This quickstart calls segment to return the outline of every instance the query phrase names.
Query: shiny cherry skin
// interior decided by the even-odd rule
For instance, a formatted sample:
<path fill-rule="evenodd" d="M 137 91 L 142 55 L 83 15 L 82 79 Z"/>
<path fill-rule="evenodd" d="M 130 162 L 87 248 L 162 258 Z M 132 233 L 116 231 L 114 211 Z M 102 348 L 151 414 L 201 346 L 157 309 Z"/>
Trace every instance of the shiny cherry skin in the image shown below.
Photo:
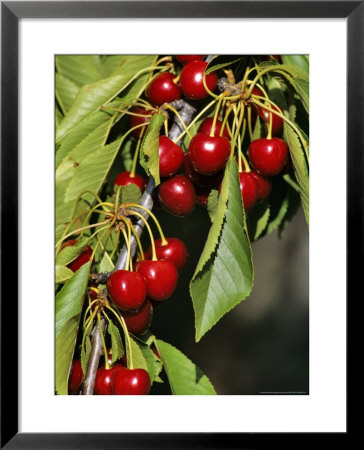
<path fill-rule="evenodd" d="M 196 189 L 196 203 L 205 208 L 207 208 L 208 203 L 208 199 L 211 192 L 211 188 L 207 187 L 203 187 L 197 186 Z"/>
<path fill-rule="evenodd" d="M 155 261 L 151 260 L 144 260 L 137 263 L 136 268 L 137 272 L 144 277 L 147 288 L 147 294 L 149 298 L 158 301 L 164 300 L 171 296 L 176 287 L 178 279 L 178 273 L 174 264 L 168 260 L 159 260 Z"/>
<path fill-rule="evenodd" d="M 176 59 L 182 64 L 186 64 L 189 62 L 198 60 L 202 60 L 207 56 L 205 55 L 175 55 Z"/>
<path fill-rule="evenodd" d="M 146 395 L 149 393 L 151 386 L 150 378 L 148 372 L 143 369 L 133 369 L 123 368 L 114 372 L 111 379 L 111 391 L 113 395 Z"/>
<path fill-rule="evenodd" d="M 74 260 L 70 262 L 67 266 L 71 271 L 75 272 L 82 266 L 89 261 L 90 261 L 93 251 L 91 247 L 87 245 L 86 245 L 82 251 Z M 63 248 L 76 245 L 78 241 L 76 240 L 68 240 L 63 243 L 61 248 L 63 249 Z"/>
<path fill-rule="evenodd" d="M 259 196 L 259 184 L 257 180 L 252 176 L 250 172 L 239 172 L 240 188 L 245 211 L 249 210 L 257 203 Z"/>
<path fill-rule="evenodd" d="M 209 95 L 205 88 L 203 84 L 203 75 L 208 63 L 204 61 L 191 61 L 184 66 L 181 72 L 179 81 L 182 92 L 184 96 L 191 99 L 197 100 L 205 98 Z M 214 91 L 217 85 L 218 79 L 216 72 L 212 72 L 205 77 L 207 87 L 210 91 Z"/>
<path fill-rule="evenodd" d="M 114 186 L 126 186 L 130 184 L 134 184 L 139 187 L 142 192 L 145 190 L 146 186 L 146 180 L 140 175 L 136 173 L 132 177 L 131 172 L 127 171 L 126 171 L 119 173 L 116 177 L 114 181 Z"/>
<path fill-rule="evenodd" d="M 199 127 L 197 132 L 200 133 L 210 136 L 212 128 L 213 122 L 213 117 L 208 117 L 202 121 Z M 221 134 L 221 130 L 223 122 L 217 119 L 215 125 L 214 136 L 220 136 Z M 225 125 L 222 135 L 223 136 L 229 140 L 230 138 L 228 130 L 226 126 Z"/>
<path fill-rule="evenodd" d="M 209 188 L 216 187 L 220 183 L 223 176 L 223 171 L 220 171 L 215 174 L 211 175 L 203 175 L 195 171 L 192 164 L 190 157 L 187 152 L 184 157 L 183 168 L 186 176 L 196 187 Z M 196 190 L 196 196 L 197 194 L 197 189 Z"/>
<path fill-rule="evenodd" d="M 144 123 L 149 123 L 151 119 L 151 111 L 140 107 L 134 107 L 131 111 L 131 112 L 145 116 L 146 117 L 130 115 L 130 119 L 129 123 L 131 128 Z M 141 133 L 145 134 L 147 127 L 148 126 L 146 126 L 135 129 L 131 133 L 137 140 L 141 135 Z"/>
<path fill-rule="evenodd" d="M 94 395 L 112 395 L 111 387 L 111 383 L 112 375 L 118 371 L 124 368 L 121 364 L 115 364 L 114 366 L 108 369 L 101 367 L 97 370 L 95 380 L 94 391 Z"/>
<path fill-rule="evenodd" d="M 271 139 L 262 138 L 252 141 L 249 147 L 249 158 L 252 165 L 256 171 L 265 176 L 271 176 L 276 175 L 283 170 L 287 162 L 288 154 L 289 154 L 287 145 L 283 139 L 275 137 Z"/>
<path fill-rule="evenodd" d="M 259 193 L 258 202 L 265 200 L 269 195 L 271 191 L 272 187 L 272 184 L 269 178 L 265 177 L 254 171 L 249 172 L 254 179 L 258 182 L 259 186 Z"/>
<path fill-rule="evenodd" d="M 216 136 L 213 137 L 198 133 L 192 138 L 189 147 L 188 152 L 193 168 L 199 173 L 205 175 L 211 175 L 218 172 L 224 168 L 230 155 L 230 141 L 224 137 Z"/>
<path fill-rule="evenodd" d="M 152 320 L 153 312 L 153 307 L 148 297 L 141 307 L 136 311 L 125 312 L 122 314 L 128 330 L 131 333 L 138 335 L 145 333 L 148 330 Z"/>
<path fill-rule="evenodd" d="M 72 362 L 68 383 L 68 391 L 70 395 L 72 395 L 76 394 L 79 390 L 81 386 L 83 379 L 83 373 L 81 363 L 79 360 L 73 360 Z"/>
<path fill-rule="evenodd" d="M 175 75 L 169 72 L 165 72 L 159 74 L 152 80 L 147 89 L 146 95 L 150 103 L 156 106 L 160 106 L 165 103 L 169 103 L 181 98 L 181 90 L 174 81 Z"/>
<path fill-rule="evenodd" d="M 171 261 L 175 266 L 178 271 L 181 271 L 185 265 L 188 257 L 188 253 L 185 245 L 180 239 L 176 238 L 166 238 L 167 244 L 164 246 L 161 239 L 156 240 L 155 243 L 156 255 L 158 260 L 162 260 L 162 259 Z M 148 251 L 148 259 L 152 259 L 152 247 L 150 247 Z"/>
<path fill-rule="evenodd" d="M 117 270 L 108 277 L 107 284 L 107 290 L 109 295 L 118 308 L 124 311 L 136 310 L 142 306 L 146 298 L 147 292 L 147 287 L 143 277 L 140 273 L 124 270 Z"/>
<path fill-rule="evenodd" d="M 178 171 L 182 164 L 184 159 L 184 154 L 183 150 L 179 146 L 166 136 L 159 136 L 159 172 L 161 177 L 168 177 L 174 175 Z"/>
<path fill-rule="evenodd" d="M 195 206 L 195 190 L 192 183 L 183 175 L 175 175 L 175 176 L 164 181 L 159 187 L 158 197 L 161 204 L 164 208 L 173 214 L 179 216 L 183 216 L 193 213 Z"/>

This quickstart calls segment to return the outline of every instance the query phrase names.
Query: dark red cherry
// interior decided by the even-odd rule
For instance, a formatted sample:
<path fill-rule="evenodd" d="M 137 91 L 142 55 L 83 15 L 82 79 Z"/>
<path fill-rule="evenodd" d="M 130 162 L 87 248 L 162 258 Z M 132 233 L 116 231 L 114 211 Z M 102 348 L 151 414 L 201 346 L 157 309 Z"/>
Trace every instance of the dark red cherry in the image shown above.
<path fill-rule="evenodd" d="M 157 301 L 161 301 L 166 299 L 171 296 L 176 287 L 178 279 L 178 273 L 174 264 L 168 260 L 160 260 L 156 261 L 150 260 L 144 260 L 137 263 L 136 268 L 137 272 L 143 276 L 147 287 L 147 293 L 150 298 Z"/>
<path fill-rule="evenodd" d="M 176 100 L 181 98 L 181 93 L 180 89 L 174 81 L 175 75 L 169 72 L 164 72 L 166 73 L 161 73 L 155 77 L 149 85 L 147 89 L 146 95 L 148 99 L 152 104 L 156 106 L 160 106 L 165 103 L 170 103 Z"/>
<path fill-rule="evenodd" d="M 114 181 L 114 185 L 121 186 L 125 186 L 130 184 L 134 184 L 139 187 L 142 192 L 145 190 L 146 184 L 146 180 L 140 175 L 136 173 L 132 177 L 131 172 L 125 171 L 120 173 L 119 173 L 116 177 Z"/>
<path fill-rule="evenodd" d="M 180 239 L 176 238 L 166 238 L 167 244 L 163 246 L 161 238 L 155 241 L 156 255 L 159 260 L 163 260 L 162 259 L 171 261 L 176 267 L 178 271 L 182 270 L 186 263 L 188 257 L 188 253 L 185 245 Z M 152 259 L 152 247 L 150 247 L 148 251 L 148 259 Z"/>
<path fill-rule="evenodd" d="M 188 153 L 194 170 L 204 175 L 211 175 L 218 172 L 224 168 L 230 155 L 230 141 L 224 137 L 216 136 L 213 137 L 199 133 L 197 133 L 192 139 L 189 146 Z"/>
<path fill-rule="evenodd" d="M 179 169 L 183 162 L 184 156 L 184 152 L 179 146 L 166 136 L 159 136 L 159 171 L 161 177 L 168 177 L 175 174 Z"/>
<path fill-rule="evenodd" d="M 259 186 L 259 194 L 258 201 L 262 201 L 266 199 L 269 195 L 271 191 L 272 185 L 272 184 L 269 178 L 263 176 L 254 171 L 249 172 L 254 179 L 258 182 Z"/>
<path fill-rule="evenodd" d="M 144 123 L 149 123 L 151 119 L 151 111 L 140 107 L 134 107 L 131 111 L 131 112 L 142 115 L 143 116 L 138 116 L 130 115 L 130 128 L 132 128 L 138 125 L 140 125 Z M 135 129 L 130 133 L 137 139 L 140 137 L 141 133 L 145 134 L 147 127 L 148 126 L 146 126 Z"/>
<path fill-rule="evenodd" d="M 197 132 L 200 133 L 210 136 L 212 128 L 213 122 L 213 117 L 209 117 L 204 120 L 203 121 L 200 125 Z M 221 134 L 221 130 L 223 122 L 219 120 L 216 120 L 215 128 L 214 132 L 214 136 L 220 136 Z M 230 138 L 228 130 L 226 126 L 225 125 L 222 135 L 223 136 L 229 140 Z"/>
<path fill-rule="evenodd" d="M 182 92 L 184 96 L 190 99 L 196 99 L 196 100 L 205 98 L 209 95 L 205 88 L 203 84 L 203 75 L 208 63 L 204 61 L 191 61 L 184 66 L 181 72 L 179 81 Z M 212 72 L 205 77 L 207 87 L 210 91 L 214 91 L 217 85 L 218 79 L 216 72 Z"/>
<path fill-rule="evenodd" d="M 262 138 L 252 141 L 249 147 L 249 158 L 251 163 L 256 170 L 258 172 L 263 175 L 268 176 L 276 175 L 281 172 L 287 163 L 288 153 L 288 147 L 284 140 L 276 137 L 270 139 Z"/>
<path fill-rule="evenodd" d="M 170 212 L 178 216 L 184 216 L 192 213 L 195 207 L 195 191 L 191 182 L 183 175 L 177 175 L 167 180 L 160 184 L 158 195 L 159 200 L 162 206 Z"/>
<path fill-rule="evenodd" d="M 187 152 L 184 157 L 184 171 L 186 176 L 192 183 L 198 187 L 202 187 L 211 188 L 217 186 L 220 182 L 223 176 L 223 171 L 218 172 L 212 175 L 203 175 L 195 171 L 192 164 L 190 157 Z"/>
<path fill-rule="evenodd" d="M 196 203 L 197 203 L 201 206 L 206 208 L 208 204 L 208 199 L 211 192 L 211 188 L 206 187 L 202 187 L 198 186 L 197 188 L 196 186 Z"/>
<path fill-rule="evenodd" d="M 90 260 L 93 252 L 92 248 L 90 246 L 86 245 L 82 251 L 74 260 L 70 262 L 67 266 L 71 271 L 75 272 L 82 266 Z M 63 249 L 63 248 L 76 245 L 78 241 L 76 240 L 68 240 L 63 243 L 61 248 Z"/>
<path fill-rule="evenodd" d="M 258 200 L 259 196 L 259 186 L 258 182 L 251 174 L 251 172 L 239 172 L 240 187 L 240 191 L 241 190 L 244 208 L 247 211 L 253 207 Z"/>
<path fill-rule="evenodd" d="M 79 360 L 73 360 L 72 362 L 68 383 L 68 391 L 70 395 L 72 395 L 76 394 L 79 390 L 81 386 L 83 379 L 83 373 L 81 363 Z"/>
<path fill-rule="evenodd" d="M 111 388 L 112 394 L 117 395 L 146 395 L 149 393 L 151 385 L 150 378 L 148 372 L 143 369 L 132 369 L 122 368 L 122 369 L 115 371 L 112 376 L 111 383 Z"/>
<path fill-rule="evenodd" d="M 193 61 L 205 59 L 206 55 L 175 55 L 176 59 L 182 64 L 188 64 L 186 63 Z"/>
<path fill-rule="evenodd" d="M 148 297 L 141 307 L 136 311 L 124 312 L 123 317 L 129 332 L 137 335 L 142 334 L 148 330 L 151 322 L 152 321 L 153 309 L 152 305 Z"/>
<path fill-rule="evenodd" d="M 138 273 L 125 270 L 117 270 L 108 277 L 107 284 L 107 290 L 109 295 L 113 301 L 121 310 L 126 311 L 135 310 L 141 307 L 146 298 L 147 291 L 147 287 L 143 277 Z"/>
<path fill-rule="evenodd" d="M 121 364 L 115 364 L 112 368 L 106 369 L 105 367 L 101 367 L 97 370 L 95 380 L 94 391 L 94 395 L 112 395 L 111 388 L 111 383 L 112 375 L 124 368 Z"/>

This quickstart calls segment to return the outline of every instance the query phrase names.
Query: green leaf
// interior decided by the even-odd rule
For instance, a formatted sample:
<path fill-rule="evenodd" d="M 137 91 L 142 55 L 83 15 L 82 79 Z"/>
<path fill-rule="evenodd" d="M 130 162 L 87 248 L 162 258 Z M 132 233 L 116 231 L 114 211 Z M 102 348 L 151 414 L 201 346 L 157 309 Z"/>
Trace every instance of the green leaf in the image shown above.
<path fill-rule="evenodd" d="M 60 251 L 56 257 L 56 265 L 63 266 L 65 266 L 75 259 L 83 250 L 84 248 L 87 244 L 89 240 L 90 239 L 86 238 L 78 242 L 73 246 L 68 246 L 64 248 Z"/>
<path fill-rule="evenodd" d="M 297 79 L 292 82 L 292 84 L 300 97 L 303 105 L 307 112 L 309 112 L 309 81 Z"/>
<path fill-rule="evenodd" d="M 172 392 L 175 395 L 217 395 L 211 383 L 207 377 L 198 367 L 181 352 L 171 345 L 161 340 L 157 340 L 157 347 L 158 351 L 161 356 L 167 375 Z"/>
<path fill-rule="evenodd" d="M 55 327 L 56 335 L 56 392 L 60 395 L 67 395 L 68 387 L 68 378 L 74 352 L 79 324 L 85 292 L 87 287 L 88 277 L 91 263 L 89 262 L 81 267 L 63 287 L 56 297 L 56 304 L 55 309 L 56 323 Z"/>
<path fill-rule="evenodd" d="M 243 59 L 244 57 L 239 56 L 235 55 L 217 55 L 210 61 L 205 71 L 206 75 L 214 71 L 216 71 L 225 67 L 233 65 L 236 62 Z"/>
<path fill-rule="evenodd" d="M 157 364 L 156 362 L 156 358 L 153 352 L 150 348 L 149 346 L 141 344 L 139 347 L 142 352 L 147 365 L 147 369 L 150 377 L 151 383 L 152 385 L 155 380 L 155 377 L 158 376 L 158 375 L 161 369 L 161 364 Z M 159 368 L 159 372 L 158 371 Z"/>
<path fill-rule="evenodd" d="M 100 267 L 99 271 L 102 273 L 105 272 L 109 272 L 113 271 L 114 267 L 114 265 L 107 252 L 106 251 L 100 263 Z"/>
<path fill-rule="evenodd" d="M 104 182 L 122 143 L 123 138 L 122 138 L 106 146 L 102 147 L 97 150 L 87 158 L 82 160 L 75 169 L 72 179 L 66 191 L 65 200 L 67 202 L 74 200 L 84 191 L 88 190 L 97 194 L 101 188 Z M 90 194 L 84 197 L 93 200 L 93 198 Z"/>
<path fill-rule="evenodd" d="M 214 189 L 212 189 L 208 197 L 207 209 L 210 217 L 211 222 L 213 223 L 215 219 L 218 207 L 218 201 L 219 199 L 218 190 Z"/>
<path fill-rule="evenodd" d="M 81 348 L 81 358 L 80 358 L 82 370 L 85 375 L 87 371 L 87 367 L 92 347 L 90 337 L 89 337 L 92 330 L 92 327 L 88 327 L 90 328 L 87 331 L 87 335 L 85 339 L 85 344 L 83 348 Z"/>
<path fill-rule="evenodd" d="M 159 167 L 159 140 L 160 130 L 163 124 L 166 119 L 163 114 L 155 114 L 152 118 L 148 127 L 142 142 L 140 150 L 140 163 L 145 170 L 147 174 L 153 176 L 156 186 L 160 184 Z"/>
<path fill-rule="evenodd" d="M 307 224 L 309 224 L 309 170 L 303 147 L 299 138 L 295 131 L 285 122 L 284 125 L 284 136 L 290 150 L 290 154 L 294 169 L 295 176 L 300 190 L 301 199 L 306 219 Z"/>
<path fill-rule="evenodd" d="M 61 265 L 56 265 L 55 268 L 55 282 L 56 284 L 63 283 L 69 279 L 73 276 L 74 272 L 66 267 Z"/>
<path fill-rule="evenodd" d="M 140 188 L 134 184 L 130 184 L 125 186 L 121 187 L 120 192 L 120 202 L 123 203 L 139 203 L 140 200 L 142 195 L 141 192 Z M 119 187 L 119 186 L 115 185 L 114 190 L 116 193 Z"/>
<path fill-rule="evenodd" d="M 270 215 L 270 208 L 268 200 L 257 204 L 250 210 L 247 216 L 247 225 L 249 232 L 250 239 L 253 241 L 257 240 L 263 233 L 267 227 Z"/>
<path fill-rule="evenodd" d="M 146 361 L 140 346 L 138 344 L 130 335 L 131 348 L 132 350 L 133 364 L 134 368 L 141 368 L 149 372 L 148 369 L 148 365 Z M 127 359 L 128 357 L 128 351 L 127 353 Z M 128 364 L 129 366 L 129 361 Z"/>
<path fill-rule="evenodd" d="M 282 60 L 285 65 L 293 65 L 299 67 L 301 70 L 305 71 L 308 76 L 309 72 L 309 59 L 308 55 L 282 55 Z"/>
<path fill-rule="evenodd" d="M 78 92 L 79 88 L 76 84 L 60 73 L 56 73 L 55 88 L 56 98 L 62 110 L 62 113 L 66 115 L 74 101 Z"/>
<path fill-rule="evenodd" d="M 114 323 L 110 321 L 108 324 L 108 328 L 107 329 L 108 333 L 111 337 L 112 353 L 112 359 L 111 363 L 114 364 L 114 362 L 120 359 L 124 354 L 124 349 L 120 334 L 118 327 L 113 324 Z"/>
<path fill-rule="evenodd" d="M 263 131 L 259 117 L 257 117 L 255 125 L 253 130 L 252 137 L 251 141 L 258 139 L 262 137 L 262 131 Z"/>
<path fill-rule="evenodd" d="M 235 160 L 230 160 L 226 167 L 215 219 L 208 236 L 207 241 L 190 284 L 190 289 L 195 313 L 196 335 L 196 341 L 200 340 L 203 335 L 222 317 L 235 306 L 249 295 L 252 287 L 254 274 L 251 249 L 245 222 L 245 217 L 242 202 L 237 166 Z"/>
<path fill-rule="evenodd" d="M 57 71 L 68 78 L 79 86 L 96 82 L 104 77 L 104 72 L 102 68 L 102 63 L 99 55 L 56 55 L 56 65 Z"/>

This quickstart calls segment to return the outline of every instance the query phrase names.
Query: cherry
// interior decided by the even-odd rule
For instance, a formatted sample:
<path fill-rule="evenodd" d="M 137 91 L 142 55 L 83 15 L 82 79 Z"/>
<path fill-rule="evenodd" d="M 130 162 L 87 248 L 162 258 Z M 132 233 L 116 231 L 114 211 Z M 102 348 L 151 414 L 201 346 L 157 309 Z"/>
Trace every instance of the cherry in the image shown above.
<path fill-rule="evenodd" d="M 184 156 L 184 152 L 179 146 L 166 136 L 159 136 L 159 171 L 161 177 L 168 177 L 175 174 L 181 166 L 183 162 Z"/>
<path fill-rule="evenodd" d="M 279 174 L 287 163 L 288 153 L 288 147 L 284 140 L 276 137 L 272 138 L 273 139 L 262 138 L 252 141 L 249 147 L 249 158 L 256 171 L 265 176 L 271 176 Z"/>
<path fill-rule="evenodd" d="M 126 311 L 135 310 L 141 307 L 141 306 L 145 300 L 147 292 L 147 287 L 143 278 L 139 273 L 127 271 L 128 270 L 117 270 L 108 277 L 107 286 L 108 294 L 116 305 L 122 310 Z"/>
<path fill-rule="evenodd" d="M 93 252 L 92 248 L 88 245 L 86 245 L 82 251 L 74 260 L 70 262 L 67 266 L 71 271 L 75 272 L 82 266 L 90 260 Z M 66 248 L 64 247 L 72 246 L 76 245 L 78 241 L 76 240 L 68 240 L 63 243 L 61 249 Z"/>
<path fill-rule="evenodd" d="M 159 190 L 158 197 L 162 206 L 170 212 L 178 216 L 184 216 L 192 213 L 195 206 L 195 191 L 191 182 L 183 175 L 177 175 L 161 183 Z"/>
<path fill-rule="evenodd" d="M 192 61 L 201 60 L 205 58 L 207 56 L 205 55 L 175 55 L 176 59 L 182 64 L 185 64 Z"/>
<path fill-rule="evenodd" d="M 95 380 L 94 391 L 94 395 L 112 395 L 111 387 L 111 383 L 112 375 L 124 368 L 121 364 L 115 364 L 112 368 L 106 369 L 105 367 L 101 367 L 97 370 Z"/>
<path fill-rule="evenodd" d="M 116 177 L 114 181 L 114 185 L 121 186 L 125 186 L 130 184 L 134 184 L 139 187 L 142 192 L 145 190 L 146 186 L 146 181 L 143 177 L 136 173 L 135 172 L 134 176 L 130 173 L 132 172 L 125 171 L 120 173 L 116 176 Z"/>
<path fill-rule="evenodd" d="M 155 77 L 149 85 L 147 89 L 146 95 L 148 99 L 152 104 L 156 106 L 160 106 L 165 103 L 170 103 L 181 98 L 181 93 L 180 89 L 174 82 L 175 75 L 169 72 L 164 72 L 166 73 L 161 73 Z"/>
<path fill-rule="evenodd" d="M 150 378 L 148 372 L 143 369 L 131 369 L 123 368 L 114 372 L 111 379 L 111 390 L 114 395 L 146 395 L 149 393 L 151 385 Z"/>
<path fill-rule="evenodd" d="M 148 297 L 141 307 L 136 311 L 124 312 L 123 315 L 125 322 L 129 332 L 137 335 L 142 334 L 147 331 L 150 325 L 152 318 L 153 312 L 153 308 L 151 303 Z"/>
<path fill-rule="evenodd" d="M 205 98 L 209 95 L 205 88 L 203 84 L 203 75 L 208 63 L 204 61 L 191 61 L 184 66 L 181 72 L 179 81 L 182 92 L 184 96 L 190 99 L 201 99 Z M 207 87 L 211 92 L 215 89 L 218 81 L 218 77 L 216 72 L 212 72 L 205 77 Z"/>
<path fill-rule="evenodd" d="M 269 195 L 271 191 L 272 185 L 271 181 L 268 178 L 261 175 L 254 171 L 249 172 L 254 179 L 258 182 L 259 186 L 259 194 L 258 201 L 262 201 L 266 199 Z"/>
<path fill-rule="evenodd" d="M 196 203 L 197 203 L 201 206 L 206 208 L 208 204 L 208 199 L 211 192 L 211 188 L 206 187 L 202 187 L 198 186 L 196 189 Z"/>
<path fill-rule="evenodd" d="M 260 107 L 258 107 L 258 113 L 260 117 L 264 120 L 267 130 L 269 126 L 270 116 L 272 113 L 272 135 L 275 136 L 281 134 L 283 127 L 283 119 L 275 114 L 267 110 Z M 272 109 L 283 114 L 283 111 L 281 107 L 276 108 L 275 106 L 271 105 L 271 109 Z"/>
<path fill-rule="evenodd" d="M 247 211 L 253 207 L 258 200 L 259 196 L 259 184 L 257 180 L 251 175 L 251 172 L 239 172 L 240 187 L 245 211 Z"/>
<path fill-rule="evenodd" d="M 81 386 L 83 379 L 83 373 L 81 363 L 79 360 L 73 360 L 72 362 L 68 383 L 68 390 L 70 395 L 72 395 L 76 394 L 79 390 Z"/>
<path fill-rule="evenodd" d="M 145 116 L 150 116 L 150 117 L 145 117 L 130 115 L 130 128 L 132 128 L 138 125 L 140 125 L 144 123 L 149 123 L 151 119 L 151 112 L 151 111 L 140 107 L 136 107 L 131 110 L 131 111 L 137 114 L 141 114 Z M 145 129 L 146 131 L 147 126 L 143 127 L 141 127 L 136 129 L 131 132 L 132 135 L 137 139 L 140 137 L 141 133 L 145 134 Z"/>
<path fill-rule="evenodd" d="M 184 161 L 183 165 L 185 174 L 189 180 L 193 183 L 198 187 L 213 187 L 217 186 L 220 182 L 223 176 L 223 172 L 221 171 L 215 174 L 211 175 L 203 175 L 195 171 L 192 165 L 190 157 L 187 152 L 184 157 Z M 196 194 L 197 196 L 197 191 Z"/>
<path fill-rule="evenodd" d="M 176 267 L 178 271 L 182 270 L 186 263 L 188 257 L 188 253 L 186 248 L 184 244 L 180 239 L 176 238 L 166 238 L 168 244 L 163 245 L 161 239 L 156 240 L 155 243 L 156 255 L 158 259 L 163 259 L 171 261 Z M 148 259 L 152 259 L 152 247 L 150 247 L 148 251 Z"/>
<path fill-rule="evenodd" d="M 199 127 L 197 132 L 200 133 L 210 136 L 213 123 L 213 117 L 208 117 L 202 121 Z M 222 127 L 223 122 L 217 119 L 215 125 L 214 136 L 220 136 L 220 132 Z M 222 134 L 225 138 L 230 139 L 229 133 L 227 127 L 225 126 Z"/>
<path fill-rule="evenodd" d="M 144 277 L 147 288 L 147 293 L 150 298 L 157 301 L 161 301 L 171 296 L 176 287 L 178 278 L 178 273 L 174 264 L 168 260 L 159 260 L 155 261 L 151 260 L 144 260 L 137 263 L 136 268 L 137 272 Z"/>
<path fill-rule="evenodd" d="M 230 155 L 230 141 L 224 137 L 216 136 L 213 137 L 198 133 L 192 138 L 189 147 L 188 152 L 193 168 L 198 172 L 204 175 L 211 175 L 223 169 Z"/>

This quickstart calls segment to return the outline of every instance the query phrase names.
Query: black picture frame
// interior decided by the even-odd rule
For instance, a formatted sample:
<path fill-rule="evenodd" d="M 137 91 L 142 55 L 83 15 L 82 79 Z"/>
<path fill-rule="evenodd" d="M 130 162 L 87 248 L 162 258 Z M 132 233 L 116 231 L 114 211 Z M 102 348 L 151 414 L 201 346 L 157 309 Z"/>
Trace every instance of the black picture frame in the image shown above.
<path fill-rule="evenodd" d="M 109 433 L 74 433 L 62 434 L 18 432 L 18 389 L 17 338 L 18 330 L 15 322 L 9 323 L 7 317 L 18 317 L 18 273 L 16 269 L 18 263 L 18 60 L 18 23 L 21 18 L 113 18 L 117 17 L 170 18 L 176 17 L 185 18 L 347 18 L 347 26 L 347 181 L 347 304 L 360 290 L 359 285 L 363 272 L 363 184 L 361 174 L 363 169 L 364 125 L 364 1 L 199 1 L 186 3 L 182 1 L 169 2 L 167 9 L 164 2 L 152 1 L 76 2 L 48 1 L 28 2 L 1 2 L 1 279 L 1 448 L 13 449 L 50 448 L 54 449 L 77 448 L 129 448 L 257 448 L 264 444 L 269 447 L 278 439 L 283 446 L 298 442 L 302 445 L 312 437 L 311 433 L 298 434 L 262 433 Z M 327 442 L 327 435 L 317 432 L 314 437 L 316 446 L 322 441 Z M 349 439 L 349 419 L 347 433 L 337 433 L 334 440 Z M 6 346 L 6 337 L 10 333 L 14 338 L 12 346 Z M 348 333 L 348 363 L 352 351 Z M 4 370 L 10 360 L 12 371 Z M 11 286 L 11 301 L 9 301 L 9 286 Z"/>

